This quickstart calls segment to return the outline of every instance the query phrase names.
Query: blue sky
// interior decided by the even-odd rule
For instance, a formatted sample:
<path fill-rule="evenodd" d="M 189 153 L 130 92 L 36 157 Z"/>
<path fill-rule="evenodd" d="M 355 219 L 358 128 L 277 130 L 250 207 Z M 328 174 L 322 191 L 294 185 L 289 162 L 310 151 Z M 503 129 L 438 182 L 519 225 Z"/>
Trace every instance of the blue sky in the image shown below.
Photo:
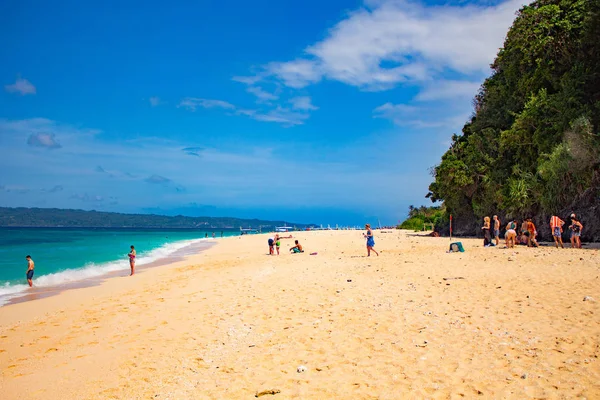
<path fill-rule="evenodd" d="M 267 218 L 301 222 L 356 224 L 377 221 L 392 224 L 405 217 L 409 204 L 428 204 L 424 197 L 431 179 L 429 172 L 471 113 L 471 102 L 523 1 L 411 1 L 399 0 L 271 2 L 265 1 L 145 2 L 7 1 L 0 3 L 0 185 L 0 205 L 94 209 L 107 211 Z"/>

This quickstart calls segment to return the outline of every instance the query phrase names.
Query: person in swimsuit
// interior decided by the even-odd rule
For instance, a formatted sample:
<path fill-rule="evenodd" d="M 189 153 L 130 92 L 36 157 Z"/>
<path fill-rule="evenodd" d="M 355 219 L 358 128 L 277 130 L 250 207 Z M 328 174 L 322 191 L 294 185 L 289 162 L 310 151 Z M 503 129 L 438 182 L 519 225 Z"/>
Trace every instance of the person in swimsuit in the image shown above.
<path fill-rule="evenodd" d="M 556 247 L 557 248 L 559 247 L 559 243 L 561 248 L 565 248 L 564 247 L 562 239 L 563 228 L 562 228 L 565 222 L 557 216 L 551 216 L 550 223 L 552 234 Z"/>
<path fill-rule="evenodd" d="M 295 246 L 291 247 L 290 250 L 291 251 L 294 253 L 303 253 L 304 251 L 302 246 L 301 243 L 300 245 L 298 240 L 295 240 Z"/>
<path fill-rule="evenodd" d="M 373 234 L 371 229 L 370 224 L 365 224 L 366 234 L 363 234 L 367 241 L 366 245 L 367 247 L 368 256 L 370 256 L 370 252 L 373 251 L 378 257 L 378 252 L 374 249 L 374 245 L 375 245 Z"/>
<path fill-rule="evenodd" d="M 499 244 L 500 228 L 500 223 L 501 223 L 496 214 L 493 216 L 494 226 L 494 233 L 496 246 L 500 245 Z"/>
<path fill-rule="evenodd" d="M 528 240 L 527 245 L 529 247 L 537 247 L 539 246 L 536 239 L 537 233 L 537 232 L 536 228 L 531 218 L 527 218 L 527 236 Z"/>
<path fill-rule="evenodd" d="M 516 241 L 517 236 L 516 229 L 517 226 L 516 221 L 512 221 L 507 224 L 506 229 L 505 237 L 506 243 L 506 247 L 509 248 L 514 248 Z"/>
<path fill-rule="evenodd" d="M 28 255 L 27 254 L 26 259 L 28 263 L 28 268 L 26 274 L 27 277 L 27 281 L 30 287 L 32 287 L 33 286 L 32 281 L 32 277 L 33 279 L 35 265 L 33 260 L 32 260 L 30 255 Z"/>
<path fill-rule="evenodd" d="M 131 272 L 130 276 L 134 275 L 135 271 L 135 265 L 136 251 L 133 245 L 130 246 L 131 250 L 129 254 L 128 254 L 130 265 Z"/>
<path fill-rule="evenodd" d="M 274 255 L 274 248 L 275 240 L 273 238 L 269 238 L 268 240 L 269 250 L 269 255 Z"/>
<path fill-rule="evenodd" d="M 490 220 L 489 216 L 485 216 L 487 217 L 484 217 L 484 226 L 481 228 L 483 232 L 484 236 L 484 247 L 488 247 L 493 244 L 491 243 L 490 226 Z"/>
<path fill-rule="evenodd" d="M 276 240 L 275 245 L 276 247 L 277 255 L 280 255 L 280 240 L 279 236 L 276 236 Z"/>
<path fill-rule="evenodd" d="M 580 239 L 581 233 L 583 226 L 573 214 L 571 217 L 571 224 L 569 227 L 571 231 L 571 235 L 570 240 L 571 240 L 572 248 L 577 248 L 581 249 L 582 248 Z"/>

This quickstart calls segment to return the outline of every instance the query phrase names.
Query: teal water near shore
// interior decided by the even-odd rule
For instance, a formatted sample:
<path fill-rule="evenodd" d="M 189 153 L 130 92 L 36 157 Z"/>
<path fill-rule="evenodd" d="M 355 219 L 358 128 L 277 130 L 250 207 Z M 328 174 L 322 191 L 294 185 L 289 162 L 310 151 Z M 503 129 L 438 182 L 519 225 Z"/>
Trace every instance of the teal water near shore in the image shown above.
<path fill-rule="evenodd" d="M 135 246 L 137 252 L 136 265 L 140 266 L 176 255 L 178 251 L 190 245 L 204 241 L 207 233 L 211 240 L 214 231 L 181 229 L 164 230 L 146 229 L 93 229 L 49 228 L 0 228 L 0 305 L 4 304 L 12 298 L 22 295 L 28 288 L 25 275 L 27 268 L 26 255 L 30 255 L 35 263 L 34 287 L 52 287 L 101 276 L 110 272 L 129 269 L 127 254 L 131 245 Z M 239 235 L 239 231 L 228 230 L 222 232 L 224 237 Z M 221 236 L 221 230 L 214 232 L 217 238 Z"/>

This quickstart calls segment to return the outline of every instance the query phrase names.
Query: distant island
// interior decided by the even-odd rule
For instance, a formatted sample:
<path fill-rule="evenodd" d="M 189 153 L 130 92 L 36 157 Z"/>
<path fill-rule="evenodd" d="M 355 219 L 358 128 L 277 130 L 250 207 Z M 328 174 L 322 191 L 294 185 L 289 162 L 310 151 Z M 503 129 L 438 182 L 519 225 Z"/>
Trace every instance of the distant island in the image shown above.
<path fill-rule="evenodd" d="M 78 210 L 74 209 L 39 208 L 14 208 L 0 207 L 0 227 L 56 227 L 79 228 L 138 228 L 161 229 L 237 229 L 241 227 L 267 230 L 272 230 L 276 227 L 286 225 L 302 229 L 314 225 L 293 223 L 282 221 L 273 221 L 254 219 L 243 219 L 228 217 L 202 217 L 168 216 L 149 214 L 127 214 L 108 212 Z"/>

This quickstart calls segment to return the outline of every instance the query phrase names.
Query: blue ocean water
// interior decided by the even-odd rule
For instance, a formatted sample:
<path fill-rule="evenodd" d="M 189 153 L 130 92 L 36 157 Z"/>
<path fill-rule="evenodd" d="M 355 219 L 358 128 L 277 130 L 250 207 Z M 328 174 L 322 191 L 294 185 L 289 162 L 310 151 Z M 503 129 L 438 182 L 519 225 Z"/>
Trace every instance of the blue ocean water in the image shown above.
<path fill-rule="evenodd" d="M 132 244 L 136 247 L 136 266 L 143 265 L 169 256 L 185 247 L 205 239 L 206 233 L 211 239 L 213 231 L 188 230 L 119 229 L 31 228 L 0 228 L 0 305 L 28 289 L 26 278 L 27 262 L 24 258 L 30 254 L 35 263 L 34 287 L 49 287 L 103 275 L 109 272 L 129 269 L 128 259 L 127 255 Z M 239 235 L 239 231 L 223 230 L 223 236 Z M 222 231 L 216 230 L 216 238 L 220 237 Z"/>

